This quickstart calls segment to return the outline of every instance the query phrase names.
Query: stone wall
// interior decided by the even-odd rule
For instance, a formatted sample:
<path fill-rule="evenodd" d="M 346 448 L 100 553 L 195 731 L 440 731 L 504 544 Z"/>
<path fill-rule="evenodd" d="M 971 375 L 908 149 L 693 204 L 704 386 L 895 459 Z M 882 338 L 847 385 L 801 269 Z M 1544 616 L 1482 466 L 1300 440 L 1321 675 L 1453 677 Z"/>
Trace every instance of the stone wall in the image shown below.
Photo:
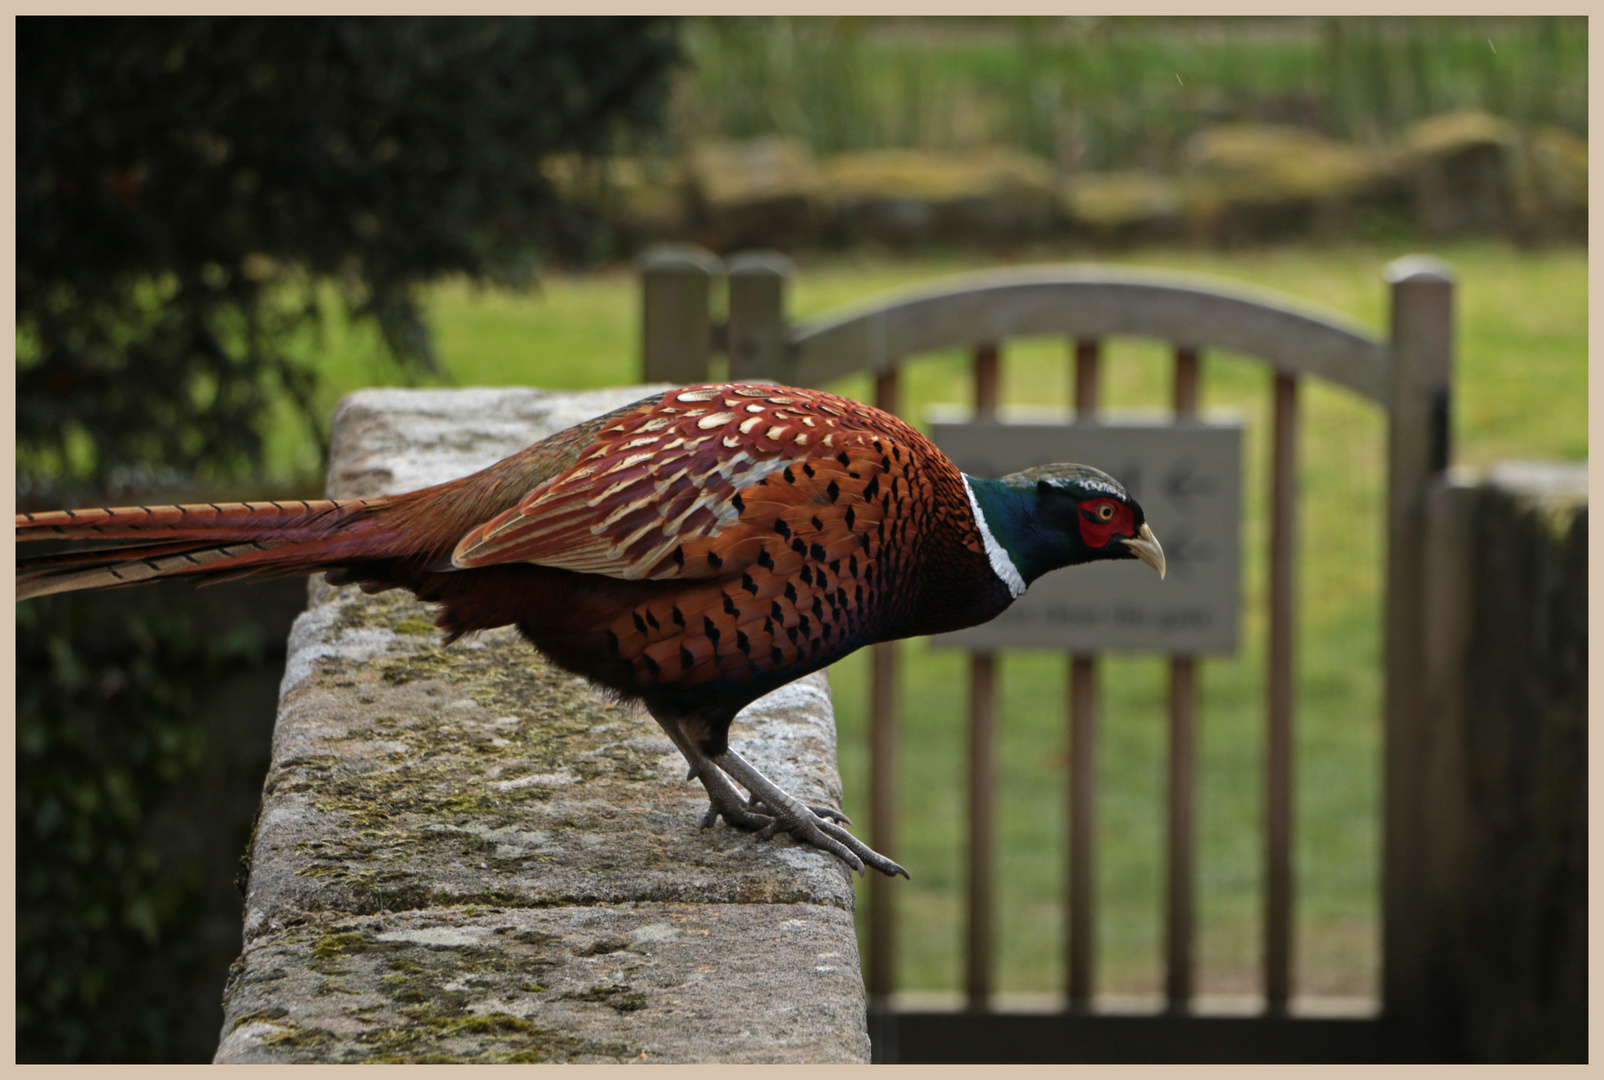
<path fill-rule="evenodd" d="M 1443 548 L 1461 599 L 1439 611 L 1450 624 L 1448 690 L 1434 716 L 1432 762 L 1421 779 L 1431 790 L 1423 845 L 1430 912 L 1422 931 L 1429 937 L 1435 1007 L 1433 1035 L 1447 1059 L 1486 1063 L 1587 1061 L 1587 538 L 1586 465 L 1508 465 L 1492 469 L 1484 482 L 1444 492 L 1454 542 Z"/>
<path fill-rule="evenodd" d="M 782 837 L 763 843 L 723 825 L 698 829 L 706 799 L 673 746 L 643 710 L 615 704 L 540 659 L 509 627 L 441 649 L 427 610 L 402 592 L 371 596 L 313 581 L 309 609 L 295 624 L 250 868 L 243 951 L 230 972 L 218 1062 L 504 1061 L 867 1062 L 869 1051 L 848 871 L 834 859 Z M 558 395 L 531 390 L 369 390 L 348 397 L 335 416 L 330 495 L 363 496 L 407 490 L 469 473 L 545 435 L 645 395 L 651 387 Z M 821 672 L 754 703 L 736 722 L 732 740 L 756 765 L 806 801 L 841 802 L 828 683 Z"/>
<path fill-rule="evenodd" d="M 624 159 L 609 166 L 610 189 L 597 205 L 626 251 L 665 241 L 696 243 L 722 253 L 756 247 L 788 251 L 863 244 L 917 250 L 933 244 L 998 249 L 1024 244 L 1077 242 L 1116 246 L 1152 240 L 1186 241 L 1223 246 L 1298 238 L 1325 240 L 1421 233 L 1434 238 L 1501 234 L 1518 240 L 1586 242 L 1587 140 L 1556 127 L 1523 130 L 1497 117 L 1473 110 L 1428 117 L 1382 146 L 1350 142 L 1291 125 L 1236 122 L 1204 128 L 1185 143 L 1168 170 L 1129 168 L 1108 172 L 1062 171 L 1046 160 L 999 145 L 963 151 L 891 148 L 818 156 L 802 141 L 776 136 L 692 145 L 681 158 Z M 565 159 L 546 164 L 551 180 L 578 201 L 597 201 L 576 163 Z"/>

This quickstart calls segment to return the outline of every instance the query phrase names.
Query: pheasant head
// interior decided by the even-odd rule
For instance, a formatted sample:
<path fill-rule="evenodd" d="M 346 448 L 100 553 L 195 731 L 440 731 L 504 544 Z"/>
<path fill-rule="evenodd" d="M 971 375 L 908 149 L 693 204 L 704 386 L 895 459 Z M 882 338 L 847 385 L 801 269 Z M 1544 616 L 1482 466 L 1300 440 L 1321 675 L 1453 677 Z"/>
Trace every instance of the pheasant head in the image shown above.
<path fill-rule="evenodd" d="M 1074 464 L 1041 465 L 994 480 L 965 476 L 988 553 L 1000 577 L 1012 584 L 1017 577 L 1016 595 L 1042 574 L 1061 567 L 1104 559 L 1140 559 L 1164 577 L 1166 566 L 1163 550 L 1145 519 L 1144 511 L 1117 480 L 1095 468 Z"/>

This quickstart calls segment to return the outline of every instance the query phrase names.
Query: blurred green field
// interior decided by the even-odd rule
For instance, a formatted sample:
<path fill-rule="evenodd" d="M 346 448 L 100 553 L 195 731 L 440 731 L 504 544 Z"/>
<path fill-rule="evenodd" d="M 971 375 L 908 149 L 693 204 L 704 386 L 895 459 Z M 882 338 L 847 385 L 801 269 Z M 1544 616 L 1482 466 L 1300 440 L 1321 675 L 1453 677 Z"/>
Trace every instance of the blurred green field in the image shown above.
<path fill-rule="evenodd" d="M 1305 995 L 1372 995 L 1378 978 L 1381 489 L 1384 429 L 1378 413 L 1346 392 L 1311 383 L 1303 395 L 1299 691 L 1296 721 L 1296 988 Z M 1199 754 L 1199 987 L 1202 993 L 1253 993 L 1258 989 L 1264 700 L 1264 464 L 1269 378 L 1262 365 L 1212 354 L 1204 360 L 1203 410 L 1234 413 L 1248 421 L 1243 642 L 1239 655 L 1204 663 Z M 1473 466 L 1511 457 L 1587 457 L 1586 253 L 1575 249 L 1523 251 L 1495 244 L 1458 243 L 1434 247 L 1459 276 L 1455 461 Z M 997 985 L 1002 992 L 1054 992 L 1061 986 L 1065 816 L 1065 660 L 1053 655 L 1020 651 L 1001 662 L 999 920 Z M 1150 993 L 1161 987 L 1166 664 L 1158 657 L 1106 658 L 1100 758 L 1098 986 L 1109 993 Z M 954 990 L 961 985 L 965 657 L 914 642 L 904 650 L 900 859 L 914 877 L 897 885 L 904 923 L 898 984 L 910 990 Z M 445 282 L 426 293 L 448 381 L 456 386 L 518 384 L 570 389 L 637 382 L 638 298 L 633 272 L 620 270 L 579 277 L 551 276 L 535 295 L 515 296 Z M 1382 332 L 1387 301 L 1380 270 L 1403 250 L 1357 247 L 1272 249 L 1226 254 L 1176 248 L 1105 259 L 1216 275 L 1289 294 Z M 791 308 L 802 319 L 940 275 L 996 265 L 977 255 L 954 254 L 909 261 L 841 256 L 802 259 Z M 1169 393 L 1169 360 L 1162 344 L 1116 340 L 1105 351 L 1105 400 L 1109 409 L 1162 407 Z M 855 656 L 833 668 L 848 813 L 866 825 L 865 752 L 867 664 Z M 1004 403 L 1068 402 L 1071 358 L 1063 341 L 1021 341 L 1004 350 Z M 335 322 L 317 351 L 324 403 L 387 376 L 372 335 Z M 924 356 L 905 368 L 905 412 L 918 423 L 931 403 L 969 401 L 967 359 L 955 353 Z M 303 430 L 286 411 L 271 446 L 274 473 L 305 476 L 316 464 Z M 861 376 L 830 388 L 861 397 L 870 389 Z"/>

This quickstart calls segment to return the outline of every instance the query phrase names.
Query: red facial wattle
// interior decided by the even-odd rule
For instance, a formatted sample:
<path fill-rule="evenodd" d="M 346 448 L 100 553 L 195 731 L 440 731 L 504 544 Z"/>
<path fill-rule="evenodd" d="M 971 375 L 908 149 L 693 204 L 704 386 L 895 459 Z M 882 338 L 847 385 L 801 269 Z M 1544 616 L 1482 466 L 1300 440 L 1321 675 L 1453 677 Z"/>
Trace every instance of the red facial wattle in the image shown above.
<path fill-rule="evenodd" d="M 1137 531 L 1132 510 L 1125 504 L 1113 499 L 1100 498 L 1081 502 L 1079 509 L 1079 522 L 1082 538 L 1089 547 L 1096 549 L 1104 548 L 1115 539 L 1135 536 Z"/>

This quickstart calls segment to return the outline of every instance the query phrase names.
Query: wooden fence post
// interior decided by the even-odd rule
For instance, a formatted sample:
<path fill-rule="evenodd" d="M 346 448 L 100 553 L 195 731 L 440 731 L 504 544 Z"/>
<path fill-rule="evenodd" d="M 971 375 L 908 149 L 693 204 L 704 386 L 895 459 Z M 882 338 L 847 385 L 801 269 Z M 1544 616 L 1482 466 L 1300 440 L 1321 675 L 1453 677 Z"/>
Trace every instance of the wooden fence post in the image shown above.
<path fill-rule="evenodd" d="M 1275 370 L 1272 377 L 1272 458 L 1270 472 L 1270 499 L 1266 739 L 1264 990 L 1266 1015 L 1286 1016 L 1292 998 L 1294 937 L 1293 923 L 1294 875 L 1293 723 L 1296 699 L 1297 588 L 1298 420 L 1298 379 Z"/>
<path fill-rule="evenodd" d="M 1468 1005 L 1483 985 L 1467 967 L 1465 944 L 1475 932 L 1470 919 L 1477 898 L 1492 896 L 1507 900 L 1506 883 L 1476 880 L 1476 841 L 1480 824 L 1476 810 L 1477 775 L 1468 752 L 1466 686 L 1476 604 L 1475 545 L 1480 537 L 1475 515 L 1482 487 L 1452 474 L 1431 487 L 1428 495 L 1427 574 L 1424 590 L 1426 624 L 1425 725 L 1420 737 L 1420 830 L 1414 933 L 1425 940 L 1411 948 L 1431 977 L 1432 991 L 1419 1004 L 1430 1012 L 1410 1013 L 1415 1033 L 1431 1050 L 1433 1060 L 1479 1060 L 1466 1056 Z M 1517 937 L 1520 929 L 1509 925 L 1508 932 Z M 1505 987 L 1519 986 L 1513 977 Z"/>
<path fill-rule="evenodd" d="M 1067 1007 L 1071 1012 L 1090 1013 L 1093 1003 L 1096 944 L 1095 918 L 1096 906 L 1095 869 L 1096 834 L 1098 666 L 1095 654 L 1072 653 L 1067 683 L 1069 768 L 1068 799 L 1069 814 L 1068 835 L 1068 908 L 1065 937 Z M 1074 349 L 1075 422 L 1096 423 L 1099 404 L 1101 345 L 1096 339 L 1076 339 Z"/>
<path fill-rule="evenodd" d="M 871 646 L 870 691 L 870 846 L 881 852 L 897 851 L 898 663 L 898 642 L 886 641 Z M 895 988 L 896 946 L 896 880 L 876 873 L 868 878 L 870 906 L 867 990 L 873 1007 L 886 1007 Z M 875 406 L 900 416 L 899 370 L 893 365 L 876 374 Z M 894 1033 L 894 1025 L 888 1025 L 887 1030 Z"/>
<path fill-rule="evenodd" d="M 966 966 L 965 983 L 967 1009 L 981 1011 L 990 1008 L 994 954 L 994 878 L 996 837 L 995 820 L 995 751 L 997 720 L 997 688 L 995 652 L 971 652 L 968 785 L 969 810 Z M 997 344 L 978 345 L 974 352 L 974 420 L 997 422 L 1000 396 L 1000 352 Z"/>
<path fill-rule="evenodd" d="M 791 259 L 779 252 L 758 251 L 736 254 L 727 261 L 729 304 L 727 340 L 730 379 L 787 381 L 786 297 L 796 266 Z"/>
<path fill-rule="evenodd" d="M 697 383 L 707 380 L 711 337 L 709 303 L 712 277 L 722 268 L 719 259 L 705 250 L 691 245 L 667 244 L 649 248 L 640 261 L 642 288 L 642 378 L 643 382 Z"/>
<path fill-rule="evenodd" d="M 1199 673 L 1197 659 L 1190 655 L 1172 655 L 1170 659 L 1167 873 L 1165 993 L 1167 1010 L 1176 1014 L 1190 1010 L 1195 987 L 1195 943 L 1196 874 L 1195 865 L 1196 835 L 1195 815 L 1196 737 Z M 1194 422 L 1198 419 L 1200 368 L 1199 349 L 1177 344 L 1174 359 L 1173 410 L 1176 425 Z"/>
<path fill-rule="evenodd" d="M 1425 617 L 1428 561 L 1429 491 L 1447 468 L 1450 455 L 1450 399 L 1453 341 L 1453 280 L 1450 270 L 1438 260 L 1414 255 L 1389 264 L 1385 276 L 1391 288 L 1391 343 L 1392 377 L 1389 414 L 1386 603 L 1384 635 L 1385 691 L 1383 881 L 1383 1005 L 1387 1014 L 1412 1025 L 1428 1013 L 1431 993 L 1423 916 L 1420 842 L 1426 819 L 1422 803 L 1427 719 L 1428 624 Z"/>

